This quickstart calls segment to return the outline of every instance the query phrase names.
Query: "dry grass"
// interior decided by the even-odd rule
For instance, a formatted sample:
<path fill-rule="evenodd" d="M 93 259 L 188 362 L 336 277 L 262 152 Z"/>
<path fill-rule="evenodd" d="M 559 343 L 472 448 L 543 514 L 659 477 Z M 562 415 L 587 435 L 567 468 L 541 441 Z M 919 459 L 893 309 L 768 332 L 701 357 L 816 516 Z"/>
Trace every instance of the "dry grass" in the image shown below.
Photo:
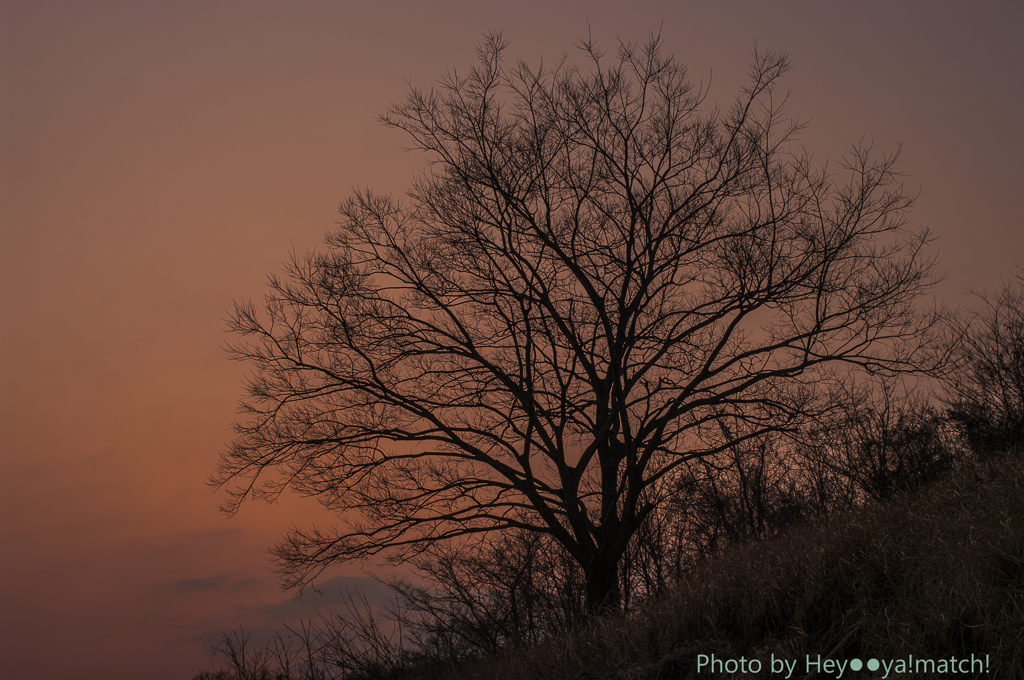
<path fill-rule="evenodd" d="M 461 667 L 436 676 L 454 680 L 569 679 L 609 679 L 713 678 L 706 668 L 697 675 L 697 654 L 762 660 L 764 667 L 758 677 L 767 678 L 769 656 L 800 660 L 793 678 L 804 677 L 803 655 L 834 654 L 836 659 L 941 658 L 989 655 L 990 678 L 1024 678 L 1024 458 L 1017 456 L 970 465 L 952 478 L 915 495 L 856 510 L 841 519 L 797 529 L 777 539 L 734 549 L 682 582 L 672 595 L 629 616 L 597 621 L 567 637 Z M 865 670 L 842 677 L 867 678 L 883 675 Z"/>

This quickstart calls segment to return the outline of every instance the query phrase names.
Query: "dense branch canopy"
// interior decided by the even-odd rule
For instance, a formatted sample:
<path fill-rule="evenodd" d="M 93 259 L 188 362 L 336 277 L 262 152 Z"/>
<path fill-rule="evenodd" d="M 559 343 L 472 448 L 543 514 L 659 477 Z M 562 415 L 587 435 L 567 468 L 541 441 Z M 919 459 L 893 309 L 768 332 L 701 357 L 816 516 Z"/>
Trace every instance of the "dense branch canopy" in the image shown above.
<path fill-rule="evenodd" d="M 231 351 L 253 368 L 237 436 L 214 480 L 231 488 L 230 512 L 251 495 L 275 496 L 287 488 L 315 497 L 348 522 L 340 529 L 295 530 L 276 550 L 290 580 L 298 584 L 331 561 L 379 553 L 405 554 L 433 541 L 513 526 L 551 534 L 590 573 L 602 559 L 613 565 L 657 496 L 649 493 L 685 459 L 721 451 L 730 441 L 792 426 L 815 410 L 839 367 L 894 372 L 923 368 L 931 319 L 918 314 L 914 302 L 931 283 L 932 262 L 922 254 L 928 235 L 905 230 L 905 212 L 913 201 L 894 174 L 895 155 L 878 157 L 858 147 L 833 176 L 791 145 L 798 126 L 783 119 L 777 83 L 789 66 L 782 55 L 754 55 L 749 84 L 726 111 L 709 107 L 680 64 L 657 44 L 621 45 L 614 60 L 583 44 L 590 65 L 580 70 L 565 60 L 554 69 L 504 66 L 502 39 L 493 35 L 480 50 L 480 64 L 465 75 L 450 75 L 429 91 L 414 90 L 382 120 L 403 130 L 432 163 L 403 202 L 363 191 L 342 202 L 340 227 L 327 237 L 327 250 L 292 260 L 284 276 L 272 278 L 264 309 L 237 304 L 230 328 L 243 338 Z"/>

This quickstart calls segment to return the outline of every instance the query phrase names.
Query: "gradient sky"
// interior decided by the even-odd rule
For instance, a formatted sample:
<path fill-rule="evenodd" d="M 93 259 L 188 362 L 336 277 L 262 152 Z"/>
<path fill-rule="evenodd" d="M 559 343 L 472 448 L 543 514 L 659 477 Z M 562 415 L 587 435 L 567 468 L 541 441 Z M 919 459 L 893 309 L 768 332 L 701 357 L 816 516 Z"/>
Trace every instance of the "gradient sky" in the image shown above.
<path fill-rule="evenodd" d="M 0 4 L 0 400 L 0 666 L 7 677 L 185 680 L 213 663 L 201 637 L 216 628 L 270 628 L 309 612 L 311 599 L 295 602 L 278 588 L 265 551 L 288 525 L 326 519 L 315 503 L 291 497 L 274 506 L 251 504 L 231 520 L 215 510 L 222 497 L 203 484 L 228 440 L 244 369 L 224 357 L 224 320 L 233 301 L 262 297 L 267 273 L 278 270 L 290 251 L 311 249 L 333 225 L 337 203 L 357 186 L 400 194 L 424 163 L 397 131 L 382 128 L 374 119 L 413 84 L 427 86 L 451 68 L 468 69 L 484 33 L 499 28 L 511 42 L 510 58 L 554 61 L 590 31 L 606 50 L 615 50 L 615 36 L 638 41 L 660 28 L 665 47 L 690 66 L 694 79 L 711 79 L 711 100 L 727 105 L 742 82 L 751 48 L 788 51 L 793 61 L 789 114 L 810 124 L 799 138 L 819 160 L 836 159 L 864 138 L 884 153 L 903 145 L 900 167 L 920 198 L 910 220 L 933 229 L 944 279 L 935 295 L 953 305 L 970 304 L 965 288 L 992 289 L 1024 263 L 1024 226 L 1019 205 L 1024 177 L 1024 2 L 853 1 L 561 2 L 352 2 L 3 0 Z M 325 574 L 343 587 L 369 582 L 358 564 Z"/>

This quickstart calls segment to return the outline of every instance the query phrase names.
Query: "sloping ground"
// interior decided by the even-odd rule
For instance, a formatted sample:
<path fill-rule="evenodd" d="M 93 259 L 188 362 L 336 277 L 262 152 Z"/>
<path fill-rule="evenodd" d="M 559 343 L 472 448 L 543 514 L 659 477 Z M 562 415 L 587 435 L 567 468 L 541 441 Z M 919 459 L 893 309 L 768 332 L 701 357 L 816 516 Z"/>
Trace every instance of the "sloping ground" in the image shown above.
<path fill-rule="evenodd" d="M 985 677 L 990 678 L 1024 678 L 1024 457 L 1019 455 L 969 466 L 953 478 L 910 497 L 854 511 L 848 517 L 796 530 L 776 539 L 735 549 L 686 580 L 672 595 L 631 616 L 595 622 L 567 638 L 462 667 L 442 677 L 460 680 L 565 679 L 633 679 L 747 677 L 831 678 Z M 854 658 L 866 665 L 858 672 L 849 664 Z M 873 658 L 880 663 L 877 671 L 867 664 Z"/>

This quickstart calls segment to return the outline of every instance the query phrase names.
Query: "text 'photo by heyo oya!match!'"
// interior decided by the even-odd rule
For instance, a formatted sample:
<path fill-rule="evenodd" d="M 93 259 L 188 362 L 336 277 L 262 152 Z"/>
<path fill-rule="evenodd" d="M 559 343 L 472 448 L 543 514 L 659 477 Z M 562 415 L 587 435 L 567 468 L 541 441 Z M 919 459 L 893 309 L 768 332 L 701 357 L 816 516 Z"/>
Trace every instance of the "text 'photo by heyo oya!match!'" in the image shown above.
<path fill-rule="evenodd" d="M 987 654 L 982 658 L 972 654 L 966 657 L 922 658 L 909 655 L 905 658 L 884 659 L 832 658 L 819 655 L 806 655 L 801 658 L 780 658 L 773 655 L 766 661 L 756 658 L 719 658 L 714 655 L 698 654 L 697 659 L 698 674 L 738 674 L 751 675 L 764 674 L 769 677 L 798 678 L 816 676 L 836 679 L 855 676 L 865 670 L 871 672 L 873 676 L 885 679 L 892 676 L 929 674 L 968 675 L 974 676 L 990 673 L 990 662 Z"/>

